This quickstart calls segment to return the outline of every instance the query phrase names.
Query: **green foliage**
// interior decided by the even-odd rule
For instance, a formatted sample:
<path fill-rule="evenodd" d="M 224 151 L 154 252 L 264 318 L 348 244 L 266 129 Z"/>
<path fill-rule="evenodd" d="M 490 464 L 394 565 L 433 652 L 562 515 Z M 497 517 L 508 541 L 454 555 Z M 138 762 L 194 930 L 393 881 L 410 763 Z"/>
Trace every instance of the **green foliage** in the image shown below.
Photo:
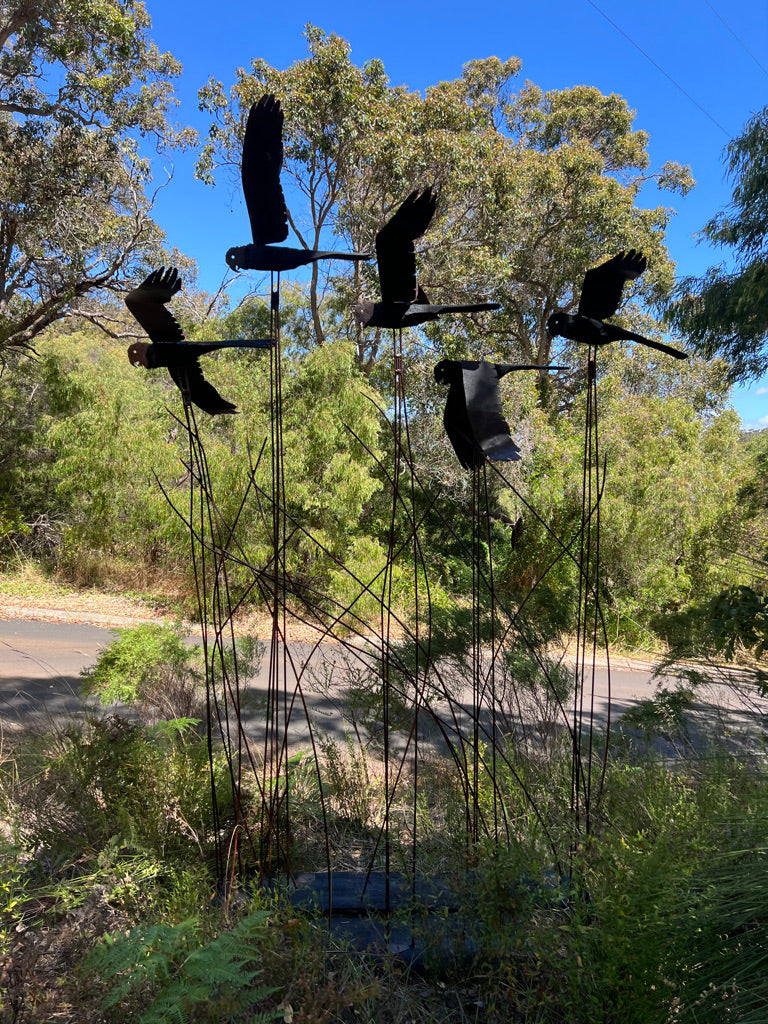
<path fill-rule="evenodd" d="M 75 574 L 85 552 L 100 553 L 105 558 L 125 557 L 152 565 L 162 564 L 164 552 L 184 545 L 187 532 L 170 513 L 157 481 L 177 496 L 183 489 L 183 472 L 180 466 L 181 447 L 165 410 L 165 401 L 170 392 L 169 383 L 159 377 L 135 374 L 122 350 L 86 332 L 47 338 L 39 346 L 50 414 L 36 428 L 55 456 L 48 481 L 55 487 L 55 502 L 65 523 L 59 560 Z"/>
<path fill-rule="evenodd" d="M 347 343 L 336 343 L 308 353 L 296 366 L 283 391 L 288 514 L 310 534 L 299 544 L 306 549 L 314 541 L 323 544 L 335 557 L 342 555 L 348 542 L 351 524 L 355 523 L 380 484 L 373 473 L 375 457 L 379 454 L 379 417 L 374 403 L 377 397 L 355 369 L 353 351 Z"/>
<path fill-rule="evenodd" d="M 637 350 L 629 353 L 617 347 L 601 354 L 598 382 L 601 505 L 600 522 L 601 603 L 608 622 L 610 640 L 637 643 L 666 615 L 712 594 L 735 574 L 730 555 L 747 539 L 750 515 L 740 494 L 753 471 L 740 437 L 738 417 L 724 406 L 728 395 L 721 363 L 710 367 L 695 360 L 681 370 L 658 366 Z M 528 430 L 533 432 L 534 447 L 521 466 L 528 485 L 523 492 L 533 509 L 520 507 L 523 529 L 518 546 L 509 553 L 501 580 L 512 592 L 524 596 L 529 585 L 537 584 L 526 608 L 553 608 L 554 620 L 567 630 L 574 619 L 578 586 L 577 559 L 583 480 L 583 443 L 584 395 L 577 393 L 569 416 L 550 424 L 537 412 L 530 416 Z"/>
<path fill-rule="evenodd" d="M 609 378 L 604 382 L 601 433 L 609 466 L 601 518 L 601 557 L 609 577 L 609 587 L 615 601 L 630 615 L 644 614 L 646 618 L 661 611 L 678 608 L 712 590 L 722 578 L 721 559 L 737 546 L 741 519 L 738 506 L 740 458 L 738 416 L 727 411 L 708 422 L 697 416 L 689 403 L 673 397 L 636 399 L 624 392 Z"/>
<path fill-rule="evenodd" d="M 284 362 L 282 385 L 282 422 L 284 501 L 290 531 L 285 550 L 285 565 L 293 587 L 309 593 L 312 601 L 321 604 L 325 597 L 347 601 L 349 582 L 339 570 L 348 556 L 369 579 L 379 571 L 381 564 L 364 564 L 382 555 L 365 527 L 364 514 L 369 501 L 381 485 L 374 472 L 379 451 L 379 420 L 374 393 L 357 369 L 351 345 L 339 341 Z M 218 445 L 205 438 L 213 490 L 219 512 L 225 522 L 233 522 L 246 496 L 235 540 L 251 566 L 261 567 L 273 557 L 270 525 L 272 485 L 270 454 L 257 458 L 262 442 L 267 442 L 271 413 L 268 361 L 256 360 L 231 363 L 225 386 L 242 413 Z M 253 584 L 253 572 L 244 567 L 233 575 L 236 586 L 247 587 Z M 249 451 L 255 465 L 251 474 Z"/>
<path fill-rule="evenodd" d="M 49 395 L 42 366 L 39 362 L 30 360 L 17 351 L 11 350 L 6 355 L 0 378 L 0 513 L 0 557 L 31 555 L 43 559 L 54 559 L 61 534 L 61 506 L 50 492 L 50 474 L 54 455 L 39 425 L 49 411 Z"/>
<path fill-rule="evenodd" d="M 250 1024 L 262 1024 L 283 1017 L 279 1011 L 266 1008 L 276 989 L 255 983 L 263 973 L 261 948 L 270 921 L 267 911 L 255 911 L 242 919 L 230 930 L 226 930 L 207 942 L 203 939 L 202 920 L 191 918 L 174 925 L 162 924 L 136 927 L 128 933 L 105 937 L 89 956 L 88 968 L 104 979 L 111 979 L 111 988 L 104 1001 L 105 1010 L 120 1010 L 121 1019 L 127 1005 L 133 1003 L 139 1024 L 184 1024 L 188 1021 L 215 1023 L 228 1018 L 247 1019 Z"/>
<path fill-rule="evenodd" d="M 710 607 L 711 614 L 710 627 L 715 640 L 715 648 L 729 661 L 734 661 L 738 654 L 746 652 L 757 661 L 763 660 L 768 642 L 768 595 L 743 584 L 725 591 L 713 600 Z"/>
<path fill-rule="evenodd" d="M 681 671 L 695 684 L 722 673 L 724 665 L 737 664 L 742 675 L 764 692 L 768 681 L 764 665 L 766 644 L 766 587 L 768 576 L 766 561 L 766 469 L 765 436 L 759 433 L 742 444 L 739 455 L 743 468 L 731 513 L 731 527 L 741 520 L 726 563 L 732 580 L 721 578 L 720 584 L 701 594 L 677 614 L 668 616 L 654 624 L 669 646 L 669 654 L 664 663 L 669 665 L 694 659 L 702 664 L 696 670 L 682 664 Z"/>
<path fill-rule="evenodd" d="M 664 623 L 664 634 L 669 644 L 669 652 L 664 661 L 664 667 L 677 666 L 677 671 L 694 687 L 716 682 L 736 685 L 748 699 L 753 688 L 764 697 L 768 692 L 768 671 L 765 664 L 765 652 L 768 639 L 765 585 L 764 580 L 754 586 L 743 584 L 726 588 L 708 600 L 692 606 L 679 615 L 671 617 Z M 686 663 L 696 658 L 696 668 Z"/>
<path fill-rule="evenodd" d="M 682 369 L 657 364 L 636 349 L 630 353 L 618 347 L 601 353 L 598 372 L 600 524 L 601 602 L 611 641 L 645 645 L 664 617 L 709 597 L 738 576 L 739 567 L 731 555 L 736 549 L 749 547 L 758 511 L 745 501 L 745 489 L 753 484 L 759 471 L 741 438 L 738 418 L 726 405 L 728 392 L 723 365 L 692 361 Z M 515 434 L 524 451 L 520 464 L 504 470 L 517 495 L 500 488 L 490 515 L 498 521 L 494 539 L 496 588 L 510 607 L 524 600 L 525 616 L 534 632 L 536 622 L 546 622 L 551 636 L 574 629 L 578 591 L 578 559 L 582 509 L 585 395 L 577 390 L 569 413 L 552 421 L 543 409 L 530 405 L 524 390 L 510 401 L 509 420 L 518 424 Z M 505 540 L 504 522 L 521 527 L 514 545 Z M 435 548 L 444 557 L 450 549 L 444 536 L 435 531 Z"/>
<path fill-rule="evenodd" d="M 621 716 L 621 729 L 632 728 L 641 730 L 645 740 L 651 740 L 661 736 L 679 750 L 678 743 L 684 748 L 691 745 L 687 716 L 694 704 L 694 694 L 692 690 L 684 687 L 673 689 L 661 686 L 654 698 L 638 701 Z"/>
<path fill-rule="evenodd" d="M 727 169 L 734 184 L 732 198 L 728 207 L 714 216 L 704 227 L 703 234 L 709 241 L 729 251 L 733 266 L 712 266 L 702 278 L 685 278 L 678 287 L 675 301 L 668 311 L 668 318 L 680 333 L 694 342 L 705 356 L 721 355 L 729 362 L 731 380 L 746 380 L 760 377 L 768 366 L 766 343 L 768 336 L 768 255 L 765 242 L 768 225 L 768 108 L 764 108 L 752 117 L 738 137 L 730 142 L 726 150 Z"/>
<path fill-rule="evenodd" d="M 496 581 L 511 602 L 525 600 L 525 620 L 535 629 L 540 628 L 552 638 L 558 631 L 572 628 L 578 592 L 577 541 L 581 515 L 581 480 L 582 437 L 571 417 L 562 416 L 552 421 L 539 409 L 533 411 L 521 431 L 528 441 L 528 448 L 521 466 L 519 486 L 526 504 L 518 501 L 510 517 L 513 522 L 520 518 L 522 530 L 518 543 L 498 548 L 499 568 Z"/>
<path fill-rule="evenodd" d="M 754 843 L 755 832 L 764 835 L 765 774 L 737 762 L 717 759 L 707 762 L 684 762 L 672 767 L 648 760 L 631 766 L 616 760 L 609 765 L 601 808 L 601 822 L 591 840 L 572 852 L 570 864 L 577 884 L 563 890 L 549 883 L 535 887 L 536 898 L 515 909 L 502 925 L 489 916 L 488 951 L 482 959 L 488 981 L 484 991 L 490 1021 L 504 1021 L 511 1001 L 523 1020 L 534 1019 L 541 1024 L 625 1021 L 629 1024 L 681 1019 L 699 1024 L 720 1024 L 724 1006 L 733 1006 L 736 1020 L 753 1020 L 765 993 L 760 950 L 763 843 Z M 746 924 L 744 947 L 739 949 L 742 924 Z M 748 870 L 742 880 L 737 873 L 740 862 Z M 738 891 L 738 904 L 728 907 Z M 493 900 L 487 914 L 495 915 Z"/>
<path fill-rule="evenodd" d="M 15 432 L 8 429 L 6 553 L 22 546 L 27 523 L 56 523 L 57 532 L 46 552 L 53 563 L 75 579 L 91 583 L 141 572 L 175 574 L 174 588 L 192 592 L 189 533 L 184 519 L 190 513 L 185 431 L 168 417 L 168 406 L 181 416 L 180 393 L 163 373 L 147 374 L 131 368 L 123 350 L 90 334 L 51 335 L 39 344 L 42 360 L 30 385 L 40 410 L 25 431 L 22 449 L 30 454 L 23 462 L 11 453 Z M 289 573 L 321 593 L 324 587 L 345 603 L 354 596 L 355 586 L 340 568 L 346 557 L 358 575 L 371 579 L 380 569 L 384 554 L 363 519 L 370 500 L 381 485 L 376 473 L 379 450 L 378 398 L 356 369 L 352 347 L 339 342 L 285 361 L 283 387 L 284 470 L 288 512 L 293 524 L 285 559 Z M 239 521 L 233 542 L 253 565 L 262 566 L 271 556 L 268 521 L 262 512 L 271 499 L 271 464 L 258 453 L 269 435 L 270 405 L 269 360 L 258 355 L 234 355 L 209 360 L 205 371 L 241 409 L 235 423 L 220 419 L 201 423 L 217 506 L 225 522 Z M 232 569 L 234 586 L 253 587 L 253 573 Z M 20 408 L 27 388 L 12 386 L 9 391 Z"/>
<path fill-rule="evenodd" d="M 47 338 L 29 381 L 10 377 L 5 393 L 17 413 L 3 431 L 5 458 L 4 552 L 42 555 L 71 578 L 83 582 L 147 579 L 158 573 L 178 592 L 194 594 L 186 517 L 189 503 L 184 431 L 168 417 L 167 407 L 181 411 L 178 390 L 163 376 L 130 368 L 123 351 L 82 331 Z M 706 601 L 726 587 L 748 583 L 730 556 L 735 549 L 757 554 L 768 536 L 761 491 L 765 468 L 759 443 L 742 444 L 736 418 L 728 409 L 723 364 L 658 365 L 637 351 L 629 355 L 618 349 L 600 354 L 600 436 L 607 463 L 601 559 L 608 587 L 604 605 L 613 637 L 635 642 L 666 615 Z M 365 588 L 383 569 L 391 509 L 386 469 L 392 458 L 390 434 L 381 432 L 380 408 L 387 408 L 386 381 L 379 389 L 360 375 L 349 343 L 333 343 L 286 358 L 283 370 L 283 425 L 286 508 L 291 529 L 284 556 L 293 592 L 327 611 L 354 602 L 353 612 L 366 621 L 377 613 L 379 597 Z M 521 463 L 503 469 L 515 492 L 489 472 L 489 526 L 497 591 L 511 608 L 524 597 L 531 622 L 545 613 L 554 631 L 571 629 L 579 579 L 573 555 L 581 514 L 583 397 L 576 391 L 570 413 L 553 418 L 537 404 L 537 386 L 531 374 L 505 377 L 504 410 L 524 453 Z M 271 499 L 271 460 L 258 452 L 269 437 L 269 366 L 263 355 L 233 355 L 211 360 L 205 371 L 241 408 L 239 417 L 201 423 L 217 506 L 223 522 L 239 521 L 232 543 L 254 567 L 266 565 L 271 557 L 268 510 Z M 469 475 L 460 470 L 440 425 L 445 392 L 432 379 L 433 357 L 414 349 L 407 362 L 411 447 L 419 482 L 415 497 L 434 606 L 470 591 L 471 495 Z M 255 600 L 253 571 L 243 564 L 229 567 L 234 596 Z M 409 607 L 413 573 L 396 567 L 392 592 L 399 610 Z M 396 521 L 396 543 L 409 527 L 401 514 Z M 514 546 L 508 540 L 516 523 L 523 529 Z M 197 614 L 189 597 L 183 612 Z M 194 714 L 187 706 L 171 714 Z"/>
<path fill-rule="evenodd" d="M 200 686 L 202 678 L 199 649 L 185 643 L 182 628 L 150 624 L 146 624 L 135 628 L 118 630 L 118 638 L 102 651 L 96 663 L 81 674 L 83 693 L 98 695 L 103 705 L 119 702 L 151 708 L 165 718 L 177 718 L 191 715 L 201 704 Z"/>
<path fill-rule="evenodd" d="M 764 775 L 749 764 L 717 759 L 707 770 L 703 765 L 687 781 L 678 774 L 668 777 L 666 808 L 656 798 L 657 829 L 625 837 L 627 856 L 620 857 L 630 874 L 630 889 L 635 889 L 634 878 L 643 883 L 636 896 L 647 901 L 641 922 L 656 961 L 654 970 L 660 1007 L 666 1004 L 680 1021 L 716 1024 L 726 1016 L 739 1021 L 759 1021 L 766 990 L 764 976 L 758 965 L 764 954 L 760 939 L 765 927 L 762 896 L 765 890 L 766 795 Z M 644 827 L 646 797 L 637 801 L 640 828 Z M 636 855 L 652 843 L 658 847 L 654 854 Z M 664 827 L 660 813 L 668 815 L 668 824 Z"/>
<path fill-rule="evenodd" d="M 722 1021 L 724 1017 L 742 1024 L 759 1024 L 763 1017 L 768 996 L 768 982 L 764 971 L 766 919 L 765 907 L 768 896 L 768 875 L 766 871 L 767 839 L 763 806 L 752 821 L 726 816 L 720 825 L 723 830 L 734 828 L 739 832 L 740 844 L 731 844 L 715 862 L 710 873 L 696 872 L 691 889 L 672 924 L 670 952 L 684 968 L 679 1017 L 681 1024 Z M 686 945 L 693 930 L 697 933 L 697 960 L 692 965 Z"/>

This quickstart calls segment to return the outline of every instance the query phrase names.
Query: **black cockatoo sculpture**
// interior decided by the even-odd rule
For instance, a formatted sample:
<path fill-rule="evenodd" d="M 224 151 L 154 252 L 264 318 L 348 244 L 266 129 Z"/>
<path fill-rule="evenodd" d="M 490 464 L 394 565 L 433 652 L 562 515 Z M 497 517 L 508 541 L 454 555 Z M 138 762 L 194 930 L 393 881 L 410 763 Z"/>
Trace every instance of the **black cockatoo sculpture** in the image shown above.
<path fill-rule="evenodd" d="M 560 370 L 564 367 L 548 365 L 495 363 L 483 361 L 465 361 L 443 360 L 433 368 L 436 382 L 449 385 L 443 419 L 445 430 L 463 469 L 472 470 L 480 466 L 485 458 L 495 461 L 519 461 L 520 451 L 512 439 L 509 427 L 503 415 L 499 390 L 499 380 L 511 371 L 526 370 Z"/>
<path fill-rule="evenodd" d="M 272 94 L 267 94 L 251 107 L 246 124 L 243 146 L 241 170 L 242 185 L 250 222 L 253 242 L 243 246 L 229 248 L 225 258 L 230 268 L 277 272 L 291 270 L 318 260 L 335 259 L 358 261 L 370 259 L 370 253 L 343 253 L 275 245 L 289 237 L 288 212 L 280 180 L 283 157 L 283 142 L 282 135 L 284 116 L 280 104 Z"/>
<path fill-rule="evenodd" d="M 619 340 L 629 340 L 660 351 L 679 359 L 687 359 L 687 354 L 666 344 L 649 339 L 604 321 L 616 312 L 621 301 L 624 284 L 639 277 L 646 270 L 647 262 L 645 256 L 635 249 L 618 254 L 585 274 L 577 314 L 573 315 L 559 312 L 552 314 L 547 321 L 547 330 L 551 336 L 561 336 L 578 343 L 601 346 Z"/>
<path fill-rule="evenodd" d="M 137 342 L 129 345 L 128 354 L 131 365 L 141 365 L 151 370 L 165 366 L 186 399 L 211 415 L 236 413 L 235 405 L 224 399 L 204 377 L 199 362 L 199 356 L 227 348 L 271 348 L 269 339 L 193 343 L 185 341 L 181 327 L 166 305 L 181 288 L 181 280 L 177 269 L 161 267 L 148 275 L 141 285 L 129 292 L 125 299 L 126 306 L 151 339 L 151 343 Z"/>
<path fill-rule="evenodd" d="M 424 234 L 434 215 L 437 203 L 437 196 L 430 187 L 420 191 L 412 191 L 376 236 L 376 252 L 381 294 L 381 302 L 361 302 L 353 308 L 354 316 L 362 327 L 400 328 L 416 326 L 436 319 L 443 314 L 476 312 L 501 308 L 498 303 L 483 303 L 454 305 L 431 304 L 417 280 L 416 261 L 414 241 Z"/>

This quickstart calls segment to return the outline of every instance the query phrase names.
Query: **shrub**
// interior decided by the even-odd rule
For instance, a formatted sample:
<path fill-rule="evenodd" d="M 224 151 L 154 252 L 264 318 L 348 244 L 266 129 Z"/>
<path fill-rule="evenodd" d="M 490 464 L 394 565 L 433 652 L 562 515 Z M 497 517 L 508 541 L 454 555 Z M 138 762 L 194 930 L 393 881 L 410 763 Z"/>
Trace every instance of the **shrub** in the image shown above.
<path fill-rule="evenodd" d="M 84 694 L 97 694 L 104 705 L 119 702 L 137 706 L 145 711 L 164 719 L 190 718 L 200 713 L 203 703 L 201 660 L 200 650 L 187 645 L 180 627 L 152 624 L 145 624 L 136 628 L 118 630 L 119 637 L 101 653 L 95 665 L 82 672 Z"/>
<path fill-rule="evenodd" d="M 95 860 L 119 838 L 124 851 L 182 863 L 199 860 L 201 854 L 207 856 L 214 829 L 211 802 L 211 773 L 207 745 L 195 734 L 188 734 L 189 723 L 181 722 L 148 729 L 115 716 L 30 741 L 17 755 L 13 772 L 5 775 L 4 795 L 19 842 L 28 848 L 45 850 L 53 863 L 83 865 Z M 232 794 L 227 767 L 220 757 L 214 764 L 219 812 L 226 819 L 227 803 L 224 794 Z"/>

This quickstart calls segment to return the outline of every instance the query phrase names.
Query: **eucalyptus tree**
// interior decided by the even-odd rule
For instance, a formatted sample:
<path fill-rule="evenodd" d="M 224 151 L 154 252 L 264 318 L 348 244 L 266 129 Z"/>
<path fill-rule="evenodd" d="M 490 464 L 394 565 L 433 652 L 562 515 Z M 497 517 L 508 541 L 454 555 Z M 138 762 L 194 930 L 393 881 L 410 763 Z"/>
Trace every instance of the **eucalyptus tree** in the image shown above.
<path fill-rule="evenodd" d="M 583 86 L 548 93 L 529 83 L 514 91 L 522 63 L 519 58 L 470 60 L 457 79 L 434 84 L 421 93 L 391 85 L 380 60 L 356 68 L 345 40 L 308 25 L 309 56 L 280 71 L 257 57 L 248 70 L 240 69 L 228 95 L 222 84 L 211 80 L 200 93 L 201 105 L 215 117 L 197 169 L 205 180 L 214 181 L 218 167 L 238 164 L 244 118 L 250 104 L 267 90 L 276 93 L 285 110 L 285 172 L 298 188 L 291 224 L 303 244 L 317 248 L 323 231 L 336 232 L 348 247 L 373 249 L 375 234 L 410 190 L 432 184 L 441 194 L 436 218 L 420 244 L 420 282 L 435 301 L 461 302 L 469 296 L 495 299 L 504 305 L 504 313 L 466 317 L 424 328 L 442 355 L 493 354 L 544 363 L 552 356 L 546 322 L 553 309 L 574 306 L 586 268 L 622 248 L 640 248 L 648 255 L 650 267 L 641 284 L 643 300 L 660 300 L 672 288 L 674 268 L 664 245 L 664 230 L 671 211 L 663 206 L 646 209 L 639 205 L 639 192 L 648 182 L 683 193 L 693 185 L 689 171 L 671 161 L 657 170 L 649 169 L 648 134 L 633 127 L 634 113 L 623 98 Z M 356 300 L 377 295 L 375 263 L 333 280 L 335 292 L 324 321 L 320 315 L 319 268 L 315 268 L 310 290 L 316 342 L 343 331 L 356 339 L 360 364 L 370 372 L 379 350 L 379 335 L 357 331 L 348 310 Z"/>
<path fill-rule="evenodd" d="M 34 3 L 0 3 L 0 314 L 0 348 L 27 347 L 44 328 L 72 312 L 89 315 L 88 302 L 100 288 L 119 290 L 136 267 L 159 250 L 162 234 L 151 218 L 152 198 L 146 194 L 151 171 L 147 160 L 139 154 L 142 137 L 165 147 L 183 144 L 191 137 L 170 127 L 167 114 L 173 101 L 171 80 L 182 69 L 169 53 L 161 53 L 149 37 L 150 19 L 140 0 L 38 0 Z"/>
<path fill-rule="evenodd" d="M 756 379 L 768 370 L 768 193 L 768 106 L 751 117 L 740 136 L 726 147 L 727 169 L 734 183 L 732 198 L 728 207 L 715 215 L 703 228 L 703 237 L 732 256 L 732 263 L 711 267 L 702 278 L 688 277 L 682 281 L 668 315 L 673 325 L 708 357 L 718 354 L 729 360 L 732 380 Z"/>
<path fill-rule="evenodd" d="M 671 211 L 664 206 L 645 208 L 639 205 L 640 190 L 650 181 L 673 191 L 685 191 L 693 185 L 688 170 L 672 162 L 655 171 L 649 169 L 648 134 L 634 128 L 635 111 L 618 94 L 605 95 L 588 86 L 545 92 L 528 83 L 498 110 L 506 133 L 497 158 L 490 168 L 492 188 L 486 190 L 478 213 L 478 241 L 486 240 L 489 277 L 496 281 L 495 297 L 504 307 L 507 321 L 498 325 L 525 361 L 544 363 L 552 358 L 552 341 L 546 330 L 546 321 L 555 309 L 573 309 L 577 302 L 585 270 L 621 249 L 637 248 L 647 255 L 649 268 L 638 283 L 644 302 L 660 299 L 672 286 L 674 267 L 665 246 L 664 230 Z"/>

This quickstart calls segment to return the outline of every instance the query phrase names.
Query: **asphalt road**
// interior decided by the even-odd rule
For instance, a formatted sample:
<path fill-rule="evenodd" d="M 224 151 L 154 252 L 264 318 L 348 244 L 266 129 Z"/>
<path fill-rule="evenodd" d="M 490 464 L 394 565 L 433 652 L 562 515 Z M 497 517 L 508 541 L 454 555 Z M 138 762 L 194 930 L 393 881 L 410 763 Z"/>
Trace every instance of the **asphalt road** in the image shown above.
<path fill-rule="evenodd" d="M 0 620 L 0 720 L 5 728 L 44 727 L 48 724 L 60 725 L 73 718 L 81 717 L 98 703 L 92 699 L 84 701 L 79 692 L 81 670 L 95 663 L 99 653 L 117 635 L 109 629 L 80 623 Z M 654 696 L 657 681 L 652 678 L 652 666 L 629 665 L 614 661 L 610 675 L 612 721 L 638 701 Z M 302 681 L 303 697 L 315 722 L 320 723 L 325 734 L 343 736 L 345 727 L 338 713 L 338 692 L 320 693 L 307 674 Z M 260 671 L 247 685 L 252 698 L 245 713 L 249 736 L 260 739 L 263 701 L 267 693 L 267 662 L 266 658 Z M 718 692 L 702 699 L 698 714 L 707 718 L 725 712 L 738 724 L 748 723 L 749 718 L 736 704 L 733 692 L 722 686 Z M 598 667 L 595 678 L 595 715 L 598 723 L 604 722 L 608 711 L 608 674 L 605 667 Z M 326 644 L 314 657 L 314 665 L 331 664 L 340 658 L 340 647 Z M 302 727 L 303 709 L 296 716 L 292 746 L 306 743 L 309 732 Z M 290 644 L 289 653 L 295 664 L 302 665 L 310 648 L 305 644 Z"/>
<path fill-rule="evenodd" d="M 1 620 L 0 625 L 0 720 L 7 724 L 55 720 L 82 713 L 84 705 L 79 693 L 80 671 L 96 662 L 99 652 L 117 635 L 103 628 L 83 624 L 42 622 L 23 620 Z"/>
<path fill-rule="evenodd" d="M 81 719 L 96 710 L 105 712 L 126 711 L 123 707 L 102 708 L 97 698 L 84 698 L 80 692 L 82 670 L 93 665 L 101 652 L 118 634 L 111 629 L 79 623 L 26 620 L 0 620 L 0 722 L 6 729 L 60 727 L 69 721 Z M 256 676 L 248 682 L 250 698 L 243 716 L 249 723 L 251 737 L 260 738 L 260 711 L 269 688 L 266 659 Z M 335 702 L 320 693 L 308 692 L 307 698 L 314 717 L 327 720 L 329 732 L 343 735 L 343 724 L 336 713 Z M 308 739 L 308 730 L 302 730 L 300 718 L 297 714 L 294 741 L 299 744 Z M 291 645 L 293 657 L 300 661 L 310 649 L 306 644 Z"/>

